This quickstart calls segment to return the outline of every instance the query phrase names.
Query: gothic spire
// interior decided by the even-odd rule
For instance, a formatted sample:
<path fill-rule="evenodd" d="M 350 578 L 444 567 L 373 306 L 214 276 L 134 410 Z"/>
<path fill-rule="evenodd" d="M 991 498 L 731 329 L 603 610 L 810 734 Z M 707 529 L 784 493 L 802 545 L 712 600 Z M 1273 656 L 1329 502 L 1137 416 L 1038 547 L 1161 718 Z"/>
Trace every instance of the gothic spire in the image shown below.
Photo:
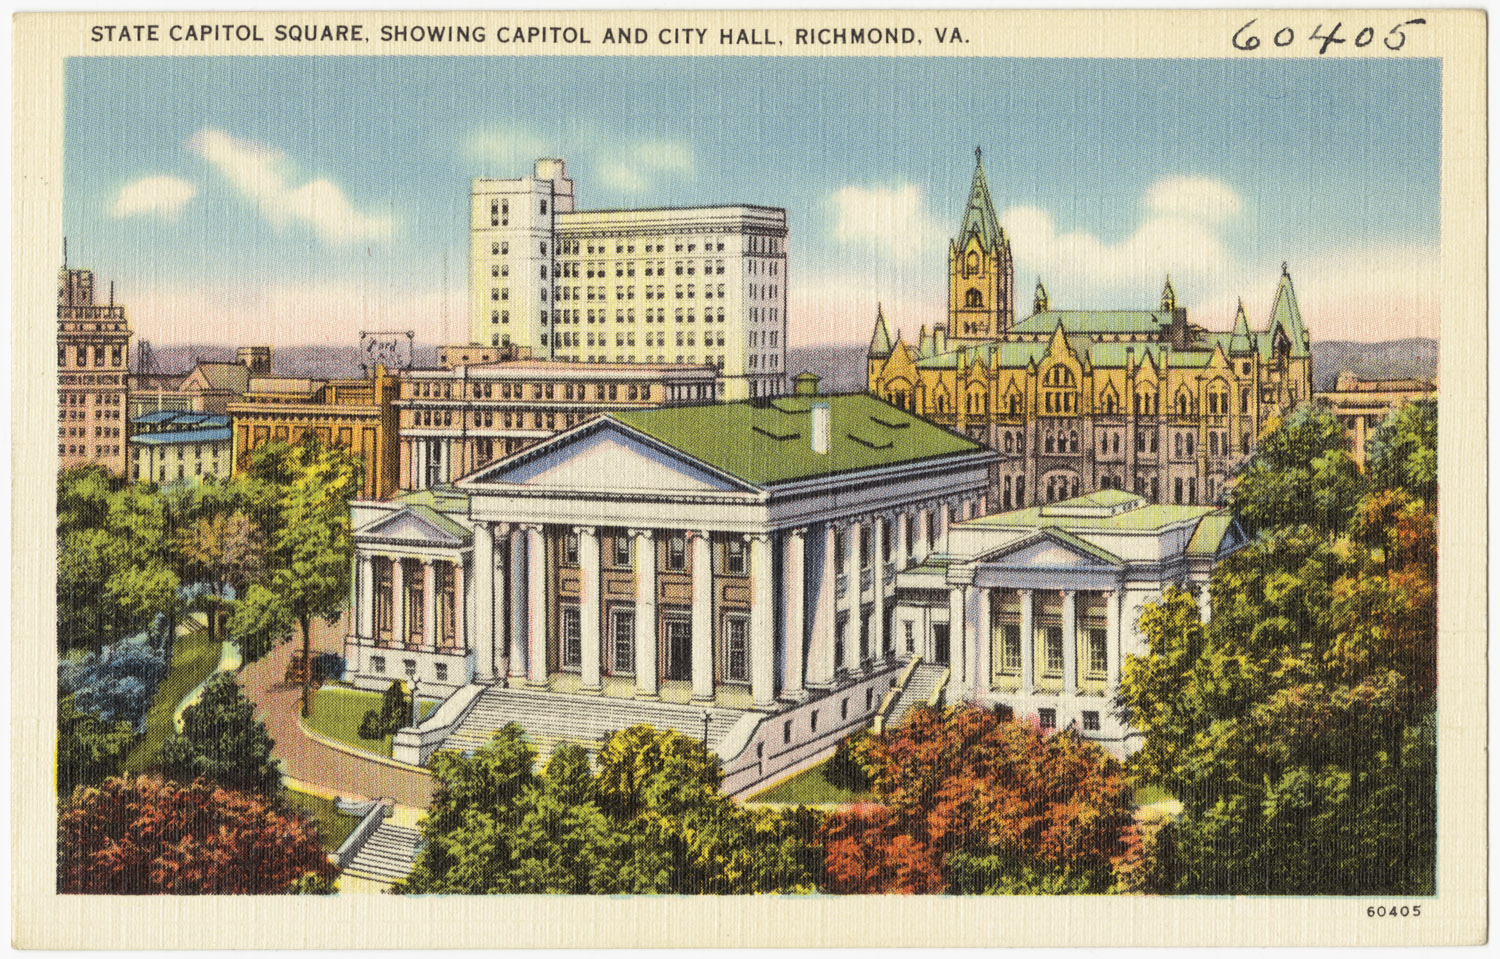
<path fill-rule="evenodd" d="M 1177 303 L 1176 294 L 1171 282 L 1170 275 L 1168 275 L 1163 288 L 1161 296 L 1161 311 L 1168 312 L 1176 309 Z"/>
<path fill-rule="evenodd" d="M 877 304 L 877 316 L 868 355 L 873 358 L 881 358 L 890 356 L 892 351 L 891 341 L 885 319 L 883 315 L 883 308 L 881 304 Z"/>
<path fill-rule="evenodd" d="M 966 245 L 971 234 L 977 235 L 982 246 L 987 250 L 999 245 L 1002 241 L 1003 235 L 994 207 L 983 165 L 980 150 L 976 147 L 976 165 L 970 192 L 957 240 L 959 247 Z"/>
<path fill-rule="evenodd" d="M 1050 308 L 1049 298 L 1042 281 L 1038 278 L 1034 295 L 1033 310 L 1033 314 L 1038 314 L 1048 312 Z"/>

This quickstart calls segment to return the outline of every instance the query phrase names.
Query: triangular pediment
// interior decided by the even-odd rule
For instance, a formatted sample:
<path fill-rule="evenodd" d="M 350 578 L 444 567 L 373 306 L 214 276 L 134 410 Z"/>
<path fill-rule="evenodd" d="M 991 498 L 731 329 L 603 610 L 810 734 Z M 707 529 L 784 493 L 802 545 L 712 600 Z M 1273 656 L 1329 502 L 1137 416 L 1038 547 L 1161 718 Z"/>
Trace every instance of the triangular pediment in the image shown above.
<path fill-rule="evenodd" d="M 1123 563 L 1107 551 L 1092 546 L 1077 537 L 1059 530 L 1045 529 L 977 558 L 978 565 L 1014 569 L 1049 570 L 1102 570 L 1119 568 Z"/>
<path fill-rule="evenodd" d="M 540 489 L 666 493 L 739 492 L 751 491 L 755 488 L 606 416 L 484 469 L 457 484 L 474 492 L 518 486 Z"/>
<path fill-rule="evenodd" d="M 378 519 L 355 531 L 355 537 L 364 542 L 376 541 L 412 545 L 439 547 L 459 547 L 464 545 L 466 539 L 414 509 L 406 508 Z"/>

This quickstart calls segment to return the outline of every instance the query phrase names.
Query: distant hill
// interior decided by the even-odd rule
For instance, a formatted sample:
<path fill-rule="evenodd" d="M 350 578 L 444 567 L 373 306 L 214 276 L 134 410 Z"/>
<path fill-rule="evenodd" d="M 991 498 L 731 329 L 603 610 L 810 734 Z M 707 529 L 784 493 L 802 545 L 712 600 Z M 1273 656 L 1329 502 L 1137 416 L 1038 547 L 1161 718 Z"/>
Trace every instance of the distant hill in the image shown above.
<path fill-rule="evenodd" d="M 1313 341 L 1315 390 L 1331 389 L 1338 374 L 1347 370 L 1363 378 L 1383 379 L 1400 378 L 1436 379 L 1439 342 L 1425 337 L 1372 343 L 1336 341 Z M 790 377 L 807 369 L 822 377 L 821 390 L 830 393 L 860 391 L 866 387 L 866 347 L 861 344 L 825 344 L 788 348 L 787 371 Z M 359 376 L 361 355 L 357 345 L 276 347 L 272 366 L 277 375 L 329 378 Z M 152 347 L 162 373 L 186 372 L 200 359 L 212 361 L 233 361 L 235 350 L 231 347 L 203 344 L 178 344 Z M 438 346 L 418 343 L 414 348 L 414 366 L 429 368 L 438 366 Z"/>
<path fill-rule="evenodd" d="M 1375 379 L 1391 379 L 1412 378 L 1433 381 L 1437 378 L 1439 348 L 1437 339 L 1412 338 L 1374 343 L 1334 341 L 1314 341 L 1312 345 L 1314 378 L 1314 388 L 1318 390 L 1332 389 L 1336 378 L 1341 372 L 1349 371 L 1362 378 Z"/>

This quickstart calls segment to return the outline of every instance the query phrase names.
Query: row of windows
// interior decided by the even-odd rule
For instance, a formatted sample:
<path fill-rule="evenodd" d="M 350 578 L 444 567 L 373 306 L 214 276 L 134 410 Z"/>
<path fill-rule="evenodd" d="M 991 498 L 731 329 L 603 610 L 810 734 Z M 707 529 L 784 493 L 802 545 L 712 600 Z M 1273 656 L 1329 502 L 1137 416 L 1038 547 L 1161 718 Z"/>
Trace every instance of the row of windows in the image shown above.
<path fill-rule="evenodd" d="M 581 245 L 579 240 L 564 240 L 559 242 L 559 252 L 563 254 L 574 254 L 586 253 L 592 255 L 609 253 L 609 248 L 602 242 L 589 242 Z M 725 250 L 724 241 L 711 236 L 702 241 L 703 252 L 721 252 Z M 613 250 L 617 254 L 632 254 L 636 252 L 635 244 L 617 240 Z M 686 243 L 679 239 L 675 244 L 675 252 L 697 252 L 698 245 L 696 241 Z M 659 253 L 667 251 L 664 243 L 651 244 L 642 245 L 642 251 L 646 253 Z"/>
<path fill-rule="evenodd" d="M 88 393 L 70 392 L 61 392 L 59 398 L 60 405 L 87 405 L 89 401 Z M 95 404 L 118 403 L 124 401 L 124 394 L 119 392 L 110 393 L 95 393 L 92 400 Z"/>
<path fill-rule="evenodd" d="M 613 299 L 619 301 L 636 299 L 636 285 L 624 286 L 559 286 L 555 298 L 558 302 L 604 302 L 611 299 L 609 291 L 613 290 Z M 643 300 L 668 300 L 666 285 L 647 285 L 641 287 Z M 699 299 L 697 283 L 674 284 L 675 299 Z M 727 299 L 726 284 L 720 283 L 716 285 L 704 284 L 702 288 L 702 299 Z M 509 287 L 492 288 L 492 300 L 509 300 Z M 547 300 L 546 290 L 543 289 L 541 299 Z"/>
<path fill-rule="evenodd" d="M 121 419 L 122 411 L 118 409 L 106 409 L 94 408 L 92 419 L 114 420 Z M 78 409 L 59 409 L 59 420 L 80 420 L 88 418 L 86 410 Z"/>
<path fill-rule="evenodd" d="M 578 325 L 582 314 L 588 324 L 605 323 L 610 319 L 608 309 L 588 309 L 585 314 L 575 310 L 558 310 L 557 315 L 557 325 Z M 646 308 L 644 315 L 644 323 L 666 323 L 666 308 Z M 616 323 L 636 324 L 635 308 L 624 309 L 616 309 L 613 318 Z M 683 308 L 679 307 L 674 311 L 675 323 L 695 323 L 697 318 L 695 311 L 690 306 L 684 314 Z M 725 311 L 721 306 L 716 314 L 709 308 L 705 308 L 703 319 L 705 323 L 725 322 Z M 492 312 L 492 323 L 496 316 Z"/>
<path fill-rule="evenodd" d="M 95 345 L 92 351 L 93 361 L 92 365 L 96 367 L 120 367 L 123 362 L 123 345 L 113 345 L 109 347 L 109 364 L 105 363 L 105 347 L 101 345 Z M 89 366 L 89 346 L 76 346 L 74 353 L 75 359 L 75 367 L 84 367 Z M 57 365 L 62 368 L 67 366 L 68 349 L 66 345 L 59 345 Z"/>
<path fill-rule="evenodd" d="M 119 427 L 103 427 L 95 426 L 93 436 L 97 438 L 119 438 L 122 433 Z M 62 437 L 70 437 L 81 438 L 89 435 L 87 427 L 60 427 L 58 435 Z"/>
<path fill-rule="evenodd" d="M 995 679 L 1021 677 L 1023 664 L 1021 627 L 1019 623 L 996 623 L 992 635 L 992 666 Z M 1045 625 L 1038 628 L 1034 637 L 1038 658 L 1034 668 L 1039 679 L 1060 681 L 1064 678 L 1065 655 L 1065 639 L 1063 626 Z M 1080 677 L 1088 681 L 1104 681 L 1108 680 L 1107 631 L 1103 627 L 1080 629 L 1082 641 L 1080 650 L 1082 657 L 1078 666 Z"/>
<path fill-rule="evenodd" d="M 59 444 L 59 456 L 72 456 L 89 455 L 88 447 L 81 445 L 71 445 Z M 119 455 L 121 451 L 118 446 L 97 445 L 93 449 L 93 456 L 100 457 Z"/>
<path fill-rule="evenodd" d="M 386 675 L 388 665 L 386 656 L 377 655 L 370 658 L 371 671 L 379 675 Z M 437 682 L 444 683 L 448 682 L 448 664 L 439 662 L 434 664 L 434 678 Z M 416 679 L 416 660 L 411 658 L 403 659 L 404 667 L 404 673 L 408 680 Z"/>
<path fill-rule="evenodd" d="M 194 457 L 200 458 L 206 454 L 212 456 L 219 452 L 227 450 L 227 440 L 221 448 L 214 445 L 205 446 L 198 443 L 191 444 Z M 177 459 L 183 459 L 187 448 L 189 444 L 182 444 L 175 447 Z M 132 447 L 132 455 L 137 461 L 142 457 L 143 449 L 137 445 Z M 148 451 L 147 458 L 155 458 Z"/>
<path fill-rule="evenodd" d="M 525 399 L 529 385 L 532 399 L 553 399 L 560 394 L 566 400 L 585 400 L 589 391 L 589 384 L 562 383 L 560 392 L 555 383 L 500 382 L 502 383 L 472 383 L 473 398 L 490 399 L 497 395 L 501 399 Z M 594 387 L 594 399 L 616 401 L 622 396 L 632 400 L 650 400 L 652 392 L 652 384 L 596 383 Z M 419 380 L 412 382 L 408 397 L 413 398 L 453 399 L 453 383 Z M 460 384 L 460 398 L 462 398 L 462 388 Z"/>

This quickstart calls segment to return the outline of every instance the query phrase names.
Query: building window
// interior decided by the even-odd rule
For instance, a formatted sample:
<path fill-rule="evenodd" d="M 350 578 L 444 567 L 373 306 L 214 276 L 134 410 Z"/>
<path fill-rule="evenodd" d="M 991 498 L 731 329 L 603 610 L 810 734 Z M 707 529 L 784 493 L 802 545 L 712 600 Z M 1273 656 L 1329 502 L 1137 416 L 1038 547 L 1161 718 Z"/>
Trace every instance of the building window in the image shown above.
<path fill-rule="evenodd" d="M 667 570 L 679 572 L 686 570 L 686 560 L 685 537 L 679 534 L 671 536 L 668 540 L 667 561 Z"/>
<path fill-rule="evenodd" d="M 435 665 L 435 675 L 438 682 L 446 682 L 448 678 L 448 665 L 440 662 Z"/>
<path fill-rule="evenodd" d="M 788 720 L 784 722 L 783 729 L 783 743 L 788 745 L 791 741 L 792 727 L 792 722 Z"/>
<path fill-rule="evenodd" d="M 628 569 L 631 565 L 631 538 L 625 534 L 614 536 L 614 556 L 613 565 L 620 569 Z"/>
<path fill-rule="evenodd" d="M 405 673 L 408 679 L 414 679 L 416 674 L 416 661 L 413 659 L 404 659 L 403 664 Z"/>
<path fill-rule="evenodd" d="M 914 653 L 914 627 L 912 622 L 908 620 L 904 622 L 905 650 L 908 654 Z"/>
<path fill-rule="evenodd" d="M 1050 732 L 1056 729 L 1056 710 L 1052 708 L 1043 708 L 1038 711 L 1039 726 L 1043 732 Z"/>
<path fill-rule="evenodd" d="M 635 618 L 633 609 L 619 608 L 612 612 L 612 633 L 613 671 L 617 673 L 633 672 L 635 667 L 634 663 L 635 643 Z"/>
<path fill-rule="evenodd" d="M 579 536 L 576 532 L 571 532 L 566 535 L 564 542 L 564 565 L 573 566 L 579 566 Z"/>
<path fill-rule="evenodd" d="M 561 638 L 560 658 L 562 668 L 578 668 L 581 664 L 581 628 L 580 611 L 577 605 L 562 605 L 560 611 L 560 628 Z"/>
<path fill-rule="evenodd" d="M 1107 633 L 1105 629 L 1099 628 L 1089 628 L 1086 633 L 1086 653 L 1085 674 L 1088 679 L 1095 680 L 1106 680 L 1108 676 L 1107 651 Z"/>
<path fill-rule="evenodd" d="M 731 575 L 746 575 L 746 563 L 745 544 L 741 539 L 733 538 L 726 542 L 726 572 Z"/>
<path fill-rule="evenodd" d="M 1096 732 L 1100 730 L 1100 715 L 1098 711 L 1083 711 L 1083 730 L 1087 732 Z"/>
<path fill-rule="evenodd" d="M 1047 626 L 1044 631 L 1043 668 L 1042 674 L 1045 678 L 1054 679 L 1061 679 L 1063 675 L 1064 663 L 1064 642 L 1063 631 L 1060 626 Z"/>
<path fill-rule="evenodd" d="M 814 733 L 817 731 L 818 723 L 818 717 L 819 715 L 818 710 L 812 710 L 810 714 L 810 731 Z"/>
<path fill-rule="evenodd" d="M 385 656 L 372 656 L 370 660 L 372 671 L 379 674 L 385 674 L 387 666 Z"/>
<path fill-rule="evenodd" d="M 748 620 L 741 617 L 727 617 L 726 622 L 726 680 L 733 682 L 749 682 L 748 656 Z"/>
<path fill-rule="evenodd" d="M 1021 633 L 1019 624 L 1007 623 L 1000 626 L 996 674 L 1008 676 L 1020 676 L 1022 667 Z"/>

